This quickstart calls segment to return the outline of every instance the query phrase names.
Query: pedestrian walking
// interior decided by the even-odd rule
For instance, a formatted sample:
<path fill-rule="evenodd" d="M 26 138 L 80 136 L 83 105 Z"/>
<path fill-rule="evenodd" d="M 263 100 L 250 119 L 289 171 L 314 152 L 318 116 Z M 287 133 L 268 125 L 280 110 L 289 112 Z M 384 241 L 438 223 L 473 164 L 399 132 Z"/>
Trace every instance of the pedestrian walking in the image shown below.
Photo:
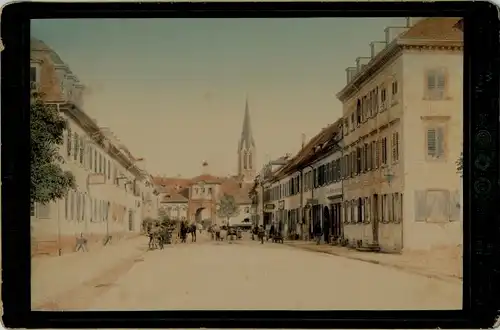
<path fill-rule="evenodd" d="M 319 245 L 321 241 L 322 231 L 321 226 L 319 222 L 317 222 L 314 228 L 314 233 L 316 241 L 316 244 Z"/>
<path fill-rule="evenodd" d="M 264 228 L 261 224 L 258 229 L 258 237 L 261 242 L 261 244 L 264 244 L 265 229 Z"/>

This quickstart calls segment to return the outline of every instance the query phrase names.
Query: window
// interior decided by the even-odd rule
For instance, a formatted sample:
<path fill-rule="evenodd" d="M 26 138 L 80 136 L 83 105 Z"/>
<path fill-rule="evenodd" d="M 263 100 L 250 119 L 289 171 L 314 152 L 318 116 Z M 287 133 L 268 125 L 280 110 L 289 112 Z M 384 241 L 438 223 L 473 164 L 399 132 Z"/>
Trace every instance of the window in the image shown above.
<path fill-rule="evenodd" d="M 387 163 L 387 157 L 388 159 L 387 150 L 387 138 L 385 137 L 381 139 L 381 161 L 383 165 L 386 165 Z"/>
<path fill-rule="evenodd" d="M 76 220 L 78 221 L 80 220 L 81 204 L 81 197 L 79 193 L 77 191 L 76 196 Z"/>
<path fill-rule="evenodd" d="M 110 179 L 111 177 L 111 163 L 109 159 L 108 162 L 108 167 L 107 178 Z"/>
<path fill-rule="evenodd" d="M 372 156 L 372 168 L 374 169 L 378 168 L 378 146 L 377 141 L 373 141 L 371 142 Z"/>
<path fill-rule="evenodd" d="M 377 87 L 375 88 L 374 97 L 374 107 L 373 111 L 375 116 L 378 112 L 379 100 L 379 88 Z"/>
<path fill-rule="evenodd" d="M 350 220 L 352 223 L 356 223 L 357 215 L 356 217 L 357 208 L 356 201 L 354 200 L 352 200 L 350 205 L 351 209 Z"/>
<path fill-rule="evenodd" d="M 99 164 L 98 173 L 102 173 L 103 171 L 102 164 L 103 166 L 103 161 L 102 154 L 99 153 Z"/>
<path fill-rule="evenodd" d="M 74 202 L 74 192 L 70 191 L 72 192 L 69 192 L 70 201 L 70 213 L 69 220 L 74 220 L 74 207 L 75 203 Z"/>
<path fill-rule="evenodd" d="M 73 156 L 74 161 L 76 161 L 78 160 L 79 148 L 79 137 L 77 133 L 75 132 L 73 136 L 74 145 L 74 149 Z"/>
<path fill-rule="evenodd" d="M 30 69 L 30 81 L 31 83 L 35 83 L 38 82 L 37 67 L 33 66 L 31 66 Z"/>
<path fill-rule="evenodd" d="M 351 131 L 355 131 L 354 130 L 356 126 L 355 119 L 355 115 L 353 112 L 351 115 Z"/>
<path fill-rule="evenodd" d="M 385 103 L 387 98 L 386 92 L 386 88 L 382 87 L 381 92 L 381 103 Z"/>
<path fill-rule="evenodd" d="M 51 215 L 51 206 L 52 204 L 50 202 L 46 204 L 38 203 L 37 202 L 36 209 L 36 217 L 40 219 L 49 219 Z"/>
<path fill-rule="evenodd" d="M 107 162 L 105 156 L 103 156 L 103 171 L 105 179 L 107 175 L 107 168 L 106 166 Z"/>
<path fill-rule="evenodd" d="M 398 92 L 398 83 L 399 82 L 395 81 L 393 82 L 392 83 L 392 95 L 396 95 Z"/>
<path fill-rule="evenodd" d="M 391 142 L 392 158 L 392 162 L 395 163 L 399 160 L 399 134 L 400 133 L 396 132 L 392 134 Z"/>
<path fill-rule="evenodd" d="M 92 172 L 93 170 L 93 150 L 91 146 L 89 144 L 88 149 L 88 154 L 89 164 L 89 168 Z"/>
<path fill-rule="evenodd" d="M 357 174 L 361 173 L 362 169 L 362 148 L 358 147 L 357 146 L 356 150 L 355 168 L 356 168 L 355 174 L 357 175 Z"/>
<path fill-rule="evenodd" d="M 64 206 L 65 210 L 64 212 L 64 216 L 66 220 L 70 220 L 69 217 L 69 201 L 70 203 L 69 196 L 69 192 L 68 192 L 65 197 L 64 200 Z"/>
<path fill-rule="evenodd" d="M 366 144 L 365 147 L 367 150 L 366 157 L 367 167 L 367 171 L 370 171 L 372 168 L 372 162 L 373 158 L 372 151 L 372 143 L 368 143 L 370 144 Z"/>
<path fill-rule="evenodd" d="M 85 216 L 86 205 L 85 200 L 86 202 L 86 195 L 82 195 L 82 221 L 85 221 Z"/>
<path fill-rule="evenodd" d="M 35 216 L 35 204 L 36 203 L 32 202 L 30 204 L 30 216 Z"/>
<path fill-rule="evenodd" d="M 434 70 L 427 71 L 427 83 L 426 98 L 433 100 L 440 100 L 444 99 L 445 94 L 446 80 L 446 73 L 444 69 L 438 69 Z"/>
<path fill-rule="evenodd" d="M 96 172 L 97 174 L 98 170 L 98 155 L 97 150 L 94 150 L 94 172 Z"/>
<path fill-rule="evenodd" d="M 387 195 L 385 194 L 383 195 L 382 196 L 381 209 L 381 213 L 380 215 L 383 223 L 387 223 L 388 218 L 387 215 Z"/>
<path fill-rule="evenodd" d="M 440 159 L 444 157 L 444 131 L 443 127 L 435 127 L 433 128 L 428 128 L 426 136 L 427 157 L 433 159 Z"/>
<path fill-rule="evenodd" d="M 252 169 L 252 155 L 251 151 L 248 155 L 248 168 L 251 169 Z"/>
<path fill-rule="evenodd" d="M 68 126 L 67 131 L 67 156 L 69 157 L 71 156 L 72 146 L 72 132 L 70 128 Z"/>
<path fill-rule="evenodd" d="M 80 149 L 79 158 L 80 164 L 83 164 L 84 162 L 84 154 L 85 148 L 84 141 L 83 137 L 80 137 L 79 145 Z"/>

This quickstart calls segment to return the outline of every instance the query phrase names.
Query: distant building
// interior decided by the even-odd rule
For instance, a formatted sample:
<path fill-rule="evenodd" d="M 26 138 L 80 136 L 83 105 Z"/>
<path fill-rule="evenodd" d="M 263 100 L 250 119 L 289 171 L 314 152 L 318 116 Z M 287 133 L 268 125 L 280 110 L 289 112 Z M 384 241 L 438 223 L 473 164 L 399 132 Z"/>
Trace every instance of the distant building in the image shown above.
<path fill-rule="evenodd" d="M 217 212 L 217 205 L 224 194 L 233 196 L 240 209 L 239 215 L 230 219 L 230 224 L 251 224 L 251 200 L 249 196 L 249 192 L 253 186 L 256 175 L 256 147 L 251 128 L 249 107 L 247 100 L 245 107 L 243 126 L 241 136 L 238 142 L 237 159 L 238 173 L 232 176 L 220 177 L 211 175 L 208 162 L 203 162 L 200 175 L 193 178 L 169 177 L 162 177 L 158 176 L 154 178 L 155 184 L 160 187 L 160 204 L 161 212 L 174 219 L 207 224 L 217 224 L 222 225 L 227 224 L 227 219 L 218 217 Z"/>
<path fill-rule="evenodd" d="M 50 253 L 74 250 L 77 237 L 82 234 L 92 243 L 101 242 L 106 235 L 115 237 L 140 233 L 141 222 L 144 217 L 152 216 L 156 217 L 158 205 L 154 187 L 150 175 L 138 167 L 139 159 L 135 158 L 126 147 L 109 136 L 109 131 L 101 129 L 96 122 L 83 111 L 83 86 L 55 51 L 39 40 L 31 38 L 30 71 L 31 90 L 43 93 L 43 100 L 47 105 L 57 108 L 67 121 L 67 127 L 64 133 L 64 142 L 58 151 L 64 160 L 61 166 L 63 170 L 71 171 L 76 181 L 76 189 L 70 190 L 65 198 L 44 205 L 35 203 L 31 209 L 32 243 L 33 253 Z"/>
<path fill-rule="evenodd" d="M 383 250 L 398 251 L 405 249 L 428 249 L 446 246 L 456 246 L 462 242 L 460 178 L 456 170 L 456 161 L 461 154 L 463 124 L 462 117 L 463 45 L 462 32 L 454 28 L 459 18 L 425 18 L 413 26 L 401 27 L 391 36 L 391 27 L 386 32 L 385 48 L 373 53 L 369 62 L 348 77 L 347 84 L 337 96 L 343 104 L 344 166 L 343 180 L 344 202 L 344 234 L 351 244 L 357 246 L 379 245 Z"/>

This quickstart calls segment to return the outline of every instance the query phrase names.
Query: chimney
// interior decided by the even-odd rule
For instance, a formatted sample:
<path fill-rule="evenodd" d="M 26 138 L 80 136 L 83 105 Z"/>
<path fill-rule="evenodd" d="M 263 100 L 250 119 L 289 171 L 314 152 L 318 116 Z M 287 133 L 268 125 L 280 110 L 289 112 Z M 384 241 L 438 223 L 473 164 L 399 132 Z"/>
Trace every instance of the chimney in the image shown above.
<path fill-rule="evenodd" d="M 301 139 L 301 148 L 304 148 L 306 143 L 306 135 L 303 133 L 302 132 Z"/>
<path fill-rule="evenodd" d="M 384 41 L 375 41 L 370 43 L 371 53 L 371 58 L 373 58 L 381 51 L 386 47 L 387 43 Z"/>

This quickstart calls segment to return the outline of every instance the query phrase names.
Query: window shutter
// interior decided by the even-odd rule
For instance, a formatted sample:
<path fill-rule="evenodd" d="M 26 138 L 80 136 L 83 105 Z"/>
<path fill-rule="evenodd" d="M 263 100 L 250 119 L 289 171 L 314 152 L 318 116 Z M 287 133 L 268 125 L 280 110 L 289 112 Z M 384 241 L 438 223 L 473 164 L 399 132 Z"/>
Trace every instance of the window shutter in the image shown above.
<path fill-rule="evenodd" d="M 76 220 L 79 221 L 80 219 L 81 204 L 79 203 L 81 202 L 80 197 L 80 195 L 77 191 L 75 198 L 76 196 Z"/>
<path fill-rule="evenodd" d="M 437 133 L 436 129 L 428 129 L 427 132 L 427 155 L 429 156 L 436 157 L 437 155 Z"/>
<path fill-rule="evenodd" d="M 429 91 L 432 91 L 436 89 L 436 73 L 433 71 L 429 71 L 427 75 L 427 87 Z"/>
<path fill-rule="evenodd" d="M 418 222 L 426 221 L 427 217 L 427 210 L 426 195 L 426 191 L 415 191 L 415 221 L 420 221 Z"/>
<path fill-rule="evenodd" d="M 460 213 L 462 208 L 461 204 L 460 195 L 459 191 L 455 191 L 451 193 L 450 200 L 450 211 L 449 220 L 452 221 L 460 221 Z"/>
<path fill-rule="evenodd" d="M 436 146 L 437 148 L 436 153 L 436 157 L 440 158 L 444 156 L 444 130 L 442 127 L 438 127 L 436 130 L 436 138 L 437 142 Z"/>
<path fill-rule="evenodd" d="M 440 91 L 444 91 L 445 87 L 445 71 L 444 73 L 443 71 L 436 74 L 436 89 Z"/>

